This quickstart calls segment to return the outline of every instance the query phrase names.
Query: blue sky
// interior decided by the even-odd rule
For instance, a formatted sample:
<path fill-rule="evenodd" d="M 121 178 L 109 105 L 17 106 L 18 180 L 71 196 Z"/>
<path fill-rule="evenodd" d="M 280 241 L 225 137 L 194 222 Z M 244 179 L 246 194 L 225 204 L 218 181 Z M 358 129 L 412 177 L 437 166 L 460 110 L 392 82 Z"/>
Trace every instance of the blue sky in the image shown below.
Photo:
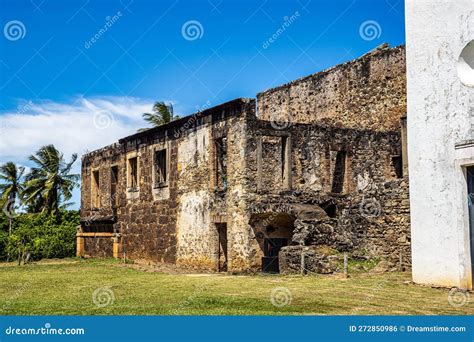
<path fill-rule="evenodd" d="M 43 144 L 53 143 L 68 156 L 73 152 L 82 153 L 115 142 L 119 138 L 147 125 L 141 119 L 141 113 L 150 109 L 153 100 L 173 101 L 177 113 L 183 115 L 239 97 L 253 97 L 258 92 L 355 58 L 385 42 L 395 46 L 405 43 L 403 0 L 337 0 L 327 1 L 305 0 L 234 0 L 168 0 L 159 1 L 143 0 L 98 1 L 78 0 L 61 1 L 45 0 L 0 0 L 0 22 L 3 29 L 0 44 L 0 163 L 11 160 L 28 167 L 27 157 Z M 77 190 L 73 199 L 79 203 Z"/>

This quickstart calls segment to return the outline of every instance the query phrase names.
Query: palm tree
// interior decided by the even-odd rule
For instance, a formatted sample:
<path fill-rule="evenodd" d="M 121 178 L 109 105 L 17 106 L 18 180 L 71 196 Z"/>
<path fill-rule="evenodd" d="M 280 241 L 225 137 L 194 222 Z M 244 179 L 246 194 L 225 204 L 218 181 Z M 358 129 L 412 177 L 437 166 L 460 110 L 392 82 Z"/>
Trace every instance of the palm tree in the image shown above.
<path fill-rule="evenodd" d="M 64 162 L 63 154 L 52 145 L 47 145 L 40 148 L 35 155 L 31 155 L 29 158 L 35 165 L 26 176 L 26 180 L 24 186 L 23 197 L 25 202 L 29 207 L 29 211 L 38 211 L 50 213 L 57 213 L 61 207 L 61 203 L 68 200 L 72 197 L 72 190 L 77 187 L 80 176 L 77 174 L 70 174 L 71 168 L 77 158 L 77 154 L 73 154 L 69 163 Z"/>
<path fill-rule="evenodd" d="M 156 127 L 170 122 L 179 118 L 179 116 L 175 116 L 173 106 L 171 103 L 167 104 L 161 101 L 159 101 L 154 104 L 152 109 L 153 113 L 145 113 L 142 115 L 144 120 L 150 123 L 154 127 Z"/>
<path fill-rule="evenodd" d="M 22 180 L 23 174 L 25 170 L 24 167 L 17 167 L 15 163 L 11 162 L 8 162 L 0 166 L 0 179 L 2 182 L 0 185 L 0 197 L 2 205 L 5 211 L 9 213 L 9 234 L 11 233 L 12 225 L 12 219 L 15 209 L 16 199 L 19 198 L 23 191 Z"/>

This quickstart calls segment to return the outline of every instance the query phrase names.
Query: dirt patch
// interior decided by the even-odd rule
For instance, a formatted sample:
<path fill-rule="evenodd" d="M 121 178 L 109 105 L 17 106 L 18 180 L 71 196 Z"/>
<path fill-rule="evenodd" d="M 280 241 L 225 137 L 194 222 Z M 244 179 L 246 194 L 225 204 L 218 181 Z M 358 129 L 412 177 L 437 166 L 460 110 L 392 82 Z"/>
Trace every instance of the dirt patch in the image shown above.
<path fill-rule="evenodd" d="M 42 259 L 44 260 L 35 261 L 31 261 L 27 264 L 30 265 L 57 265 L 74 264 L 79 263 L 79 260 L 69 259 Z M 19 263 L 15 260 L 16 261 L 6 262 L 0 262 L 0 267 L 17 267 Z"/>
<path fill-rule="evenodd" d="M 190 275 L 197 276 L 211 275 L 215 273 L 209 271 L 205 271 L 199 270 L 189 267 L 185 267 L 167 263 L 158 263 L 145 260 L 138 259 L 133 261 L 133 263 L 121 263 L 116 265 L 119 267 L 124 267 L 131 268 L 142 271 L 147 272 L 152 272 L 170 274 L 186 274 Z"/>

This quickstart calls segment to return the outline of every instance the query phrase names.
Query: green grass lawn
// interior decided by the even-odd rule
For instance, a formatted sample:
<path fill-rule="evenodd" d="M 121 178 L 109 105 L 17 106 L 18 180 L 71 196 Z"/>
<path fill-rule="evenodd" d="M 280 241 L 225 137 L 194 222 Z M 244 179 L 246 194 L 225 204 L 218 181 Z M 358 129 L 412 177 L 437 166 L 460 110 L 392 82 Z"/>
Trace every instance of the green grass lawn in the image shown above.
<path fill-rule="evenodd" d="M 138 270 L 114 260 L 91 260 L 67 259 L 40 262 L 24 266 L 0 263 L 0 315 L 97 315 L 124 314 L 177 315 L 299 315 L 343 314 L 365 315 L 372 314 L 405 315 L 474 314 L 474 294 L 470 293 L 470 302 L 460 307 L 451 306 L 448 301 L 449 290 L 419 286 L 409 283 L 410 273 L 365 274 L 359 273 L 345 279 L 340 276 L 291 276 L 269 275 L 239 276 L 219 274 L 167 274 Z"/>

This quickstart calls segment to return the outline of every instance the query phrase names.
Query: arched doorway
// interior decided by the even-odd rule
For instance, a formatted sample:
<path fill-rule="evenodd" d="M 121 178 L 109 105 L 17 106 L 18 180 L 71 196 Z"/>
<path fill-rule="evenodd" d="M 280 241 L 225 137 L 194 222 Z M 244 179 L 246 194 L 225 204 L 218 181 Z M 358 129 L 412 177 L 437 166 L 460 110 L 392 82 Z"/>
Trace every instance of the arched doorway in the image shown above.
<path fill-rule="evenodd" d="M 258 244 L 259 250 L 258 257 L 261 257 L 261 271 L 267 273 L 279 273 L 279 265 L 278 254 L 282 247 L 286 246 L 291 244 L 294 227 L 295 218 L 292 214 L 268 212 L 266 213 L 254 214 L 251 219 L 251 225 L 254 231 L 256 240 Z"/>

